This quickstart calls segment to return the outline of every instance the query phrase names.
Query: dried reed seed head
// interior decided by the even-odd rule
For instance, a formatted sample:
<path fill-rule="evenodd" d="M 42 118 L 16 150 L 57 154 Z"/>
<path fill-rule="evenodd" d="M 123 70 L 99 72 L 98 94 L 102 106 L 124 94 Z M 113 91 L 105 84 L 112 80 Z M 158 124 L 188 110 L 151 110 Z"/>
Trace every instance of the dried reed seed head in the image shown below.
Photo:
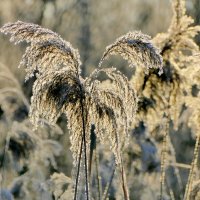
<path fill-rule="evenodd" d="M 85 82 L 89 98 L 88 99 L 90 105 L 89 109 L 89 113 L 91 113 L 92 121 L 95 125 L 95 131 L 98 138 L 104 143 L 109 140 L 111 149 L 115 155 L 117 164 L 121 163 L 120 162 L 120 153 L 119 151 L 122 147 L 126 140 L 128 133 L 129 122 L 133 120 L 137 107 L 137 100 L 136 95 L 129 82 L 127 78 L 120 72 L 113 68 L 106 69 L 99 69 L 90 76 Z M 96 79 L 101 72 L 103 72 L 107 75 L 110 80 L 106 85 L 104 82 L 96 81 Z"/>
<path fill-rule="evenodd" d="M 78 155 L 79 155 L 82 138 L 82 113 L 80 101 L 78 101 L 76 102 L 67 106 L 66 107 L 65 111 L 64 111 L 68 119 L 68 128 L 70 132 L 70 137 L 71 145 L 70 150 L 72 151 L 73 161 L 74 166 L 76 166 L 78 161 Z M 85 121 L 86 135 L 86 140 L 88 146 L 90 143 L 90 128 L 91 122 L 87 120 Z"/>
<path fill-rule="evenodd" d="M 19 67 L 24 66 L 25 66 L 27 74 L 26 79 L 34 75 L 35 70 L 36 71 L 40 74 L 44 73 L 47 70 L 58 70 L 64 68 L 68 69 L 69 70 L 73 70 L 79 74 L 80 72 L 80 67 L 79 69 L 80 64 L 78 52 L 72 48 L 70 44 L 66 42 L 61 42 L 58 40 L 54 40 L 50 41 L 46 41 L 40 44 L 33 44 L 29 47 L 27 49 L 20 63 Z"/>
<path fill-rule="evenodd" d="M 118 131 L 119 133 L 120 128 L 119 128 L 121 124 L 117 123 L 119 122 L 121 118 L 116 116 L 116 111 L 112 108 L 109 106 L 108 106 L 101 102 L 96 102 L 90 101 L 93 106 L 90 112 L 93 113 L 93 119 L 92 117 L 93 122 L 95 125 L 95 133 L 102 143 L 105 143 L 105 141 L 109 141 L 110 145 L 110 147 L 115 156 L 116 160 L 116 163 L 119 164 L 121 163 L 120 156 L 120 152 L 122 143 L 122 138 L 124 138 L 124 136 L 123 131 L 119 137 Z M 124 124 L 123 124 L 124 126 L 126 125 Z"/>
<path fill-rule="evenodd" d="M 45 70 L 54 69 L 56 70 L 65 67 L 74 70 L 77 74 L 80 74 L 80 64 L 81 66 L 80 56 L 77 50 L 74 49 L 69 42 L 64 41 L 58 34 L 50 30 L 46 29 L 34 24 L 17 21 L 19 22 L 5 24 L 0 30 L 0 32 L 7 34 L 11 34 L 11 41 L 15 41 L 17 43 L 24 41 L 32 44 L 27 49 L 25 53 L 19 66 L 25 66 L 27 71 L 26 79 L 31 77 L 35 71 L 41 73 L 43 73 Z"/>
<path fill-rule="evenodd" d="M 199 49 L 198 45 L 195 43 L 194 38 L 198 33 L 200 30 L 200 26 L 195 26 L 193 25 L 194 21 L 191 17 L 186 15 L 185 4 L 185 0 L 174 0 L 173 3 L 173 9 L 174 13 L 172 21 L 167 33 L 162 33 L 157 35 L 153 40 L 154 44 L 160 48 L 164 60 L 177 55 L 176 59 L 179 59 L 181 56 L 177 54 L 183 53 L 182 57 L 183 56 L 187 56 L 196 54 Z"/>
<path fill-rule="evenodd" d="M 119 153 L 115 153 L 120 149 L 115 149 L 120 147 L 121 143 L 120 137 L 122 138 L 127 136 L 127 132 L 118 137 L 117 133 L 120 129 L 118 127 L 127 126 L 126 119 L 129 117 L 127 117 L 125 105 L 120 95 L 109 90 L 102 90 L 98 87 L 97 89 L 96 86 L 91 94 L 86 91 L 84 103 L 88 113 L 86 121 L 86 133 L 90 132 L 91 124 L 95 124 L 96 134 L 99 139 L 104 143 L 108 139 L 110 142 L 112 151 L 119 157 Z M 68 126 L 71 131 L 71 135 L 70 139 L 72 144 L 71 149 L 73 153 L 74 161 L 75 166 L 76 164 L 77 157 L 80 147 L 81 137 L 81 132 L 82 128 L 81 126 L 82 118 L 82 114 L 80 108 L 80 102 L 76 102 L 76 104 L 72 106 L 72 104 L 66 108 L 67 115 L 69 120 Z M 86 139 L 88 146 L 90 143 L 90 135 L 86 134 Z M 123 129 L 127 131 L 127 127 Z M 119 158 L 117 162 L 119 163 Z"/>
<path fill-rule="evenodd" d="M 129 118 L 132 120 L 132 119 L 134 116 L 137 109 L 137 96 L 135 91 L 130 84 L 130 83 L 127 77 L 122 74 L 121 72 L 117 71 L 116 71 L 112 73 L 107 73 L 109 78 L 113 81 L 112 82 L 115 86 L 115 90 L 114 91 L 119 94 L 120 94 L 123 99 L 125 105 L 126 104 L 130 106 L 127 106 L 127 111 L 126 111 Z"/>
<path fill-rule="evenodd" d="M 126 113 L 124 106 L 124 103 L 122 97 L 116 93 L 112 91 L 107 89 L 108 90 L 102 90 L 99 88 L 95 90 L 92 95 L 94 95 L 90 98 L 94 98 L 93 99 L 96 104 L 101 103 L 106 106 L 111 108 L 116 111 L 113 113 L 118 113 L 118 115 L 122 115 L 121 117 L 127 114 Z"/>
<path fill-rule="evenodd" d="M 141 83 L 140 90 L 142 92 L 142 96 L 146 97 L 152 101 L 149 102 L 153 102 L 153 105 L 156 112 L 164 111 L 164 109 L 168 108 L 170 117 L 173 120 L 177 127 L 178 122 L 178 118 L 180 114 L 183 105 L 185 101 L 184 96 L 190 93 L 189 89 L 192 87 L 193 82 L 193 71 L 198 72 L 198 70 L 193 67 L 198 65 L 196 64 L 197 60 L 194 56 L 199 53 L 199 46 L 195 43 L 194 38 L 200 30 L 200 26 L 192 26 L 193 19 L 185 15 L 185 1 L 181 0 L 174 0 L 173 8 L 174 12 L 173 20 L 167 33 L 158 34 L 153 40 L 154 44 L 161 49 L 161 55 L 163 56 L 164 64 L 163 71 L 164 71 L 162 75 L 158 77 L 155 72 L 150 72 L 150 76 L 145 76 L 143 81 L 134 81 Z M 136 72 L 136 75 L 140 80 L 142 72 Z M 148 113 L 147 113 L 142 116 L 146 117 Z"/>
<path fill-rule="evenodd" d="M 93 93 L 93 91 L 104 90 L 108 89 L 109 90 L 114 92 L 115 93 L 120 95 L 123 99 L 125 103 L 132 103 L 132 104 L 135 110 L 136 109 L 137 103 L 137 98 L 135 92 L 132 87 L 126 76 L 119 71 L 112 67 L 112 68 L 101 69 L 97 69 L 85 80 L 84 84 L 89 93 Z M 110 81 L 104 82 L 106 81 L 101 82 L 97 80 L 98 77 L 101 72 L 105 73 Z"/>
<path fill-rule="evenodd" d="M 24 41 L 34 43 L 46 41 L 49 39 L 53 39 L 61 37 L 56 33 L 48 29 L 42 28 L 38 25 L 30 23 L 26 23 L 21 21 L 18 21 L 14 23 L 9 23 L 5 24 L 0 30 L 2 30 L 0 31 L 6 34 L 11 34 L 11 39 L 9 39 L 13 42 L 14 41 L 18 43 Z"/>
<path fill-rule="evenodd" d="M 82 96 L 82 91 L 80 91 L 81 84 L 79 80 L 75 75 L 74 77 L 74 72 L 72 71 L 67 71 L 63 69 L 59 71 L 52 71 L 46 72 L 46 74 L 40 76 L 35 82 L 33 88 L 33 95 L 31 99 L 31 103 L 30 116 L 32 120 L 32 122 L 36 125 L 43 118 L 47 120 L 51 123 L 55 123 L 57 119 L 64 110 L 67 104 L 72 103 L 72 104 L 76 102 L 80 97 L 81 94 Z"/>
<path fill-rule="evenodd" d="M 145 35 L 140 32 L 130 32 L 125 35 L 124 35 L 117 39 L 114 43 L 107 47 L 100 62 L 99 66 L 101 66 L 103 61 L 109 57 L 109 55 L 121 55 L 124 59 L 128 61 L 130 65 L 135 65 L 144 66 L 147 70 L 150 68 L 159 68 L 161 74 L 162 72 L 162 58 L 159 53 L 159 50 L 155 47 L 153 45 L 150 41 L 150 37 L 147 35 Z"/>
<path fill-rule="evenodd" d="M 193 66 L 197 66 L 198 57 L 194 56 L 199 53 L 199 46 L 195 43 L 194 38 L 200 30 L 200 26 L 192 26 L 193 19 L 185 15 L 185 1 L 181 0 L 176 0 L 173 5 L 174 7 L 174 16 L 170 27 L 168 33 L 160 34 L 156 37 L 154 41 L 161 49 L 162 54 L 165 62 L 166 63 L 164 69 L 170 69 L 170 77 L 168 72 L 164 73 L 169 77 L 167 78 L 171 80 L 170 82 L 174 85 L 174 95 L 182 97 L 176 94 L 182 94 L 187 91 L 188 92 L 188 88 L 191 88 L 191 84 L 193 84 L 193 79 L 194 75 L 193 74 L 198 72 L 198 68 Z"/>
<path fill-rule="evenodd" d="M 121 163 L 120 156 L 120 149 L 128 131 L 128 124 L 134 116 L 136 108 L 137 100 L 134 90 L 131 87 L 127 78 L 119 72 L 114 69 L 108 69 L 104 70 L 100 68 L 93 73 L 86 81 L 82 80 L 79 74 L 80 61 L 78 52 L 72 48 L 70 44 L 61 39 L 59 35 L 47 29 L 44 29 L 37 25 L 21 22 L 7 24 L 1 28 L 1 32 L 7 34 L 11 34 L 11 40 L 18 42 L 24 41 L 32 43 L 27 49 L 20 64 L 27 66 L 27 78 L 33 75 L 34 72 L 39 73 L 33 87 L 33 94 L 31 101 L 30 117 L 33 124 L 37 125 L 41 119 L 45 119 L 51 123 L 55 123 L 60 114 L 65 113 L 68 118 L 68 125 L 71 132 L 71 148 L 75 162 L 79 154 L 82 135 L 82 116 L 86 117 L 85 122 L 86 133 L 90 132 L 91 124 L 95 124 L 96 128 L 96 134 L 102 141 L 109 140 L 111 144 L 111 148 L 117 159 L 117 163 Z M 135 63 L 139 65 L 144 65 L 148 68 L 155 67 L 161 70 L 162 60 L 157 50 L 150 42 L 149 37 L 138 32 L 133 32 L 121 37 L 112 45 L 108 47 L 99 65 L 100 67 L 103 60 L 111 54 L 120 54 L 131 63 Z M 105 89 L 97 79 L 98 74 L 102 71 L 106 73 L 111 81 L 112 87 Z M 90 135 L 86 134 L 86 140 L 88 146 L 90 143 Z M 82 113 L 81 105 L 84 106 L 86 112 Z M 118 135 L 121 130 L 122 134 Z M 83 105 L 81 103 L 80 98 L 81 98 Z"/>
<path fill-rule="evenodd" d="M 97 136 L 103 144 L 106 141 L 110 141 L 110 147 L 113 152 L 115 155 L 116 159 L 116 163 L 119 164 L 120 162 L 120 151 L 122 147 L 122 145 L 127 137 L 128 131 L 128 122 L 130 119 L 127 112 L 127 108 L 129 105 L 131 109 L 131 107 L 129 104 L 125 104 L 126 101 L 123 101 L 122 97 L 120 96 L 121 95 L 109 90 L 102 90 L 98 89 L 94 90 L 91 97 L 89 98 L 88 99 L 90 105 L 89 110 L 89 114 L 90 112 L 92 117 L 91 120 L 95 125 L 95 131 Z M 120 131 L 120 135 L 118 134 Z"/>
<path fill-rule="evenodd" d="M 113 68 L 108 68 L 106 69 L 99 69 L 96 75 L 96 79 L 100 72 L 105 72 L 108 77 L 111 81 L 105 83 L 105 81 L 102 82 L 98 81 L 92 81 L 87 79 L 85 82 L 87 91 L 90 96 L 91 100 L 98 104 L 98 102 L 101 102 L 102 104 L 112 108 L 115 112 L 116 116 L 120 119 L 119 122 L 120 124 L 124 123 L 126 124 L 133 120 L 133 117 L 134 119 L 137 108 L 137 98 L 135 92 L 131 86 L 127 78 L 120 72 Z M 90 86 L 88 86 L 88 82 L 92 82 Z"/>
<path fill-rule="evenodd" d="M 174 123 L 174 127 L 177 128 L 178 126 L 178 121 L 179 115 L 181 111 L 184 100 L 184 91 L 185 91 L 183 87 L 184 83 L 181 76 L 173 69 L 173 66 L 170 66 L 168 62 L 164 62 L 163 72 L 160 76 L 154 71 L 150 70 L 149 74 L 144 74 L 141 68 L 136 68 L 136 72 L 131 81 L 135 87 L 136 86 L 139 98 L 138 110 L 134 126 L 136 126 L 142 121 L 147 125 L 150 133 L 162 124 L 163 115 L 166 111 L 169 117 Z M 152 122 L 152 115 L 154 120 Z"/>
<path fill-rule="evenodd" d="M 164 62 L 164 73 L 160 76 L 161 80 L 167 80 L 168 84 L 163 82 L 163 86 L 164 92 L 167 88 L 171 91 L 171 95 L 169 104 L 171 104 L 171 108 L 175 108 L 172 102 L 176 99 L 177 102 L 179 102 L 179 106 L 177 108 L 180 108 L 180 106 L 183 102 L 185 100 L 181 98 L 186 92 L 188 93 L 190 88 L 193 83 L 194 72 L 198 73 L 197 67 L 195 67 L 197 62 L 198 58 L 193 55 L 199 54 L 199 46 L 195 43 L 194 38 L 200 30 L 200 26 L 192 26 L 193 19 L 185 15 L 185 2 L 182 0 L 175 0 L 173 5 L 174 9 L 174 16 L 170 27 L 167 33 L 159 34 L 154 38 L 155 44 L 160 47 Z M 175 113 L 179 110 L 177 109 Z"/>

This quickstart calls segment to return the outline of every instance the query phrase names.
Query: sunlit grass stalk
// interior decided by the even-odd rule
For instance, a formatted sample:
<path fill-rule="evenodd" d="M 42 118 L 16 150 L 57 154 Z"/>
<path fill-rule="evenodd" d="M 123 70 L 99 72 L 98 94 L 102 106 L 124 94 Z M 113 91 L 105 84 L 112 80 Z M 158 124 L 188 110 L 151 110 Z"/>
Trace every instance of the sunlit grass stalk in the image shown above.
<path fill-rule="evenodd" d="M 192 190 L 192 186 L 193 182 L 195 168 L 197 164 L 199 154 L 200 138 L 199 130 L 198 129 L 198 134 L 197 134 L 195 146 L 194 151 L 194 155 L 193 160 L 191 166 L 191 168 L 189 174 L 188 181 L 186 187 L 185 193 L 184 196 L 184 200 L 189 200 L 190 198 L 190 194 Z"/>
<path fill-rule="evenodd" d="M 129 195 L 127 183 L 126 176 L 123 164 L 121 164 L 121 173 L 122 183 L 122 187 L 124 195 L 124 199 L 127 200 L 131 199 L 129 197 Z"/>
<path fill-rule="evenodd" d="M 167 116 L 164 122 L 164 132 L 162 145 L 161 158 L 161 169 L 160 186 L 160 200 L 164 199 L 163 198 L 164 189 L 165 185 L 166 168 L 166 164 L 167 150 L 168 135 L 169 127 L 169 122 Z"/>

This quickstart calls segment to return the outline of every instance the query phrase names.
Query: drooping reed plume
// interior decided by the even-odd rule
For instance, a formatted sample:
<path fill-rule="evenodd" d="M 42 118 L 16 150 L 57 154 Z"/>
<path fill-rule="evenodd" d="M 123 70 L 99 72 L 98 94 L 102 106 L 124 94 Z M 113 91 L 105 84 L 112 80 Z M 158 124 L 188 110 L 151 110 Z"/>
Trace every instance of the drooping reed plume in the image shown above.
<path fill-rule="evenodd" d="M 11 41 L 18 43 L 25 41 L 30 44 L 22 58 L 19 67 L 24 66 L 27 73 L 26 80 L 33 76 L 36 76 L 36 80 L 33 86 L 33 94 L 31 100 L 30 113 L 29 113 L 31 121 L 36 127 L 44 120 L 48 120 L 51 124 L 55 124 L 59 116 L 63 113 L 67 116 L 71 142 L 71 149 L 74 161 L 74 167 L 77 167 L 75 194 L 74 199 L 77 199 L 77 187 L 79 179 L 79 170 L 81 163 L 81 159 L 84 158 L 86 190 L 86 198 L 89 199 L 88 175 L 88 159 L 90 140 L 90 133 L 91 125 L 95 125 L 95 133 L 102 143 L 109 140 L 111 149 L 115 156 L 116 164 L 121 168 L 122 186 L 125 199 L 129 199 L 128 189 L 125 183 L 125 173 L 123 167 L 121 153 L 121 149 L 127 137 L 129 124 L 135 116 L 137 105 L 137 97 L 126 76 L 112 67 L 104 69 L 101 63 L 112 54 L 116 54 L 120 55 L 132 65 L 143 66 L 148 70 L 151 68 L 155 68 L 162 72 L 162 60 L 158 50 L 152 44 L 149 37 L 139 32 L 135 32 L 129 33 L 121 37 L 114 43 L 107 48 L 99 64 L 99 67 L 88 77 L 84 79 L 81 75 L 81 63 L 78 51 L 73 48 L 70 43 L 63 40 L 58 34 L 34 24 L 17 21 L 19 22 L 5 24 L 0 30 L 2 33 L 11 35 Z M 106 87 L 98 79 L 99 73 L 105 73 L 110 81 L 110 86 Z"/>

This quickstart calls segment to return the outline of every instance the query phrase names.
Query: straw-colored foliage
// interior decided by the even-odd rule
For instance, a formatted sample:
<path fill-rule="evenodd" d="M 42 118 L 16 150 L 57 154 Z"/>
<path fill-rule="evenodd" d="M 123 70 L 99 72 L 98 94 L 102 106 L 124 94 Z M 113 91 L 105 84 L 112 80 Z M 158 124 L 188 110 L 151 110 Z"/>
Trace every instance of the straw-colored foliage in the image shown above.
<path fill-rule="evenodd" d="M 112 44 L 107 47 L 94 71 L 87 77 L 82 76 L 82 66 L 79 51 L 55 32 L 35 24 L 19 21 L 6 24 L 0 28 L 0 32 L 6 35 L 10 35 L 10 41 L 16 44 L 28 44 L 18 67 L 26 69 L 25 82 L 34 80 L 30 102 L 24 93 L 22 87 L 9 68 L 0 63 L 0 118 L 3 111 L 2 119 L 0 125 L 5 130 L 2 136 L 5 147 L 2 154 L 8 157 L 7 170 L 14 179 L 11 183 L 9 177 L 4 183 L 1 179 L 5 179 L 4 173 L 0 177 L 1 186 L 9 188 L 7 191 L 0 190 L 0 195 L 8 194 L 10 198 L 55 200 L 78 199 L 109 199 L 109 195 L 116 199 L 171 199 L 198 200 L 200 191 L 199 173 L 200 121 L 200 67 L 200 51 L 195 39 L 200 30 L 200 26 L 194 24 L 194 19 L 186 14 L 185 0 L 172 0 L 173 15 L 170 26 L 165 33 L 159 33 L 153 38 L 138 31 L 130 32 L 116 39 Z M 134 67 L 133 74 L 130 80 L 120 71 L 113 67 L 105 67 L 104 62 L 109 59 L 111 55 L 119 56 L 127 62 L 129 67 Z M 189 163 L 178 163 L 177 158 L 178 141 L 185 137 L 190 137 L 196 142 L 185 150 L 181 150 L 181 156 Z M 68 165 L 68 155 L 63 157 L 63 149 L 70 149 L 73 157 L 71 177 L 66 173 L 62 173 L 59 167 L 62 158 Z M 63 141 L 63 130 L 69 133 L 70 144 Z M 194 157 L 186 159 L 188 155 Z M 17 195 L 12 191 L 18 191 Z M 65 169 L 66 165 L 60 168 Z M 187 136 L 182 135 L 187 132 Z M 2 168 L 2 173 L 6 169 Z"/>
<path fill-rule="evenodd" d="M 135 74 L 132 79 L 132 82 L 138 92 L 139 99 L 137 120 L 136 121 L 136 126 L 139 122 L 143 121 L 151 134 L 156 138 L 161 133 L 164 138 L 163 141 L 165 143 L 161 151 L 161 155 L 165 152 L 169 151 L 169 155 L 162 157 L 161 169 L 164 164 L 163 168 L 164 172 L 166 167 L 166 162 L 176 162 L 176 155 L 171 148 L 172 144 L 169 138 L 169 126 L 166 130 L 166 125 L 172 121 L 174 130 L 177 130 L 181 124 L 182 113 L 186 113 L 188 112 L 192 113 L 188 121 L 192 131 L 196 136 L 196 145 L 194 151 L 194 158 L 192 163 L 184 198 L 185 199 L 189 199 L 189 194 L 191 193 L 194 174 L 194 169 L 197 165 L 199 144 L 199 96 L 194 96 L 193 93 L 194 86 L 199 87 L 199 74 L 200 70 L 199 65 L 199 58 L 200 53 L 199 48 L 195 41 L 195 37 L 200 32 L 200 26 L 193 25 L 194 20 L 186 14 L 185 4 L 185 0 L 174 0 L 172 4 L 174 14 L 172 18 L 171 25 L 166 33 L 160 33 L 153 39 L 153 43 L 160 48 L 163 59 L 163 74 L 159 77 L 156 70 L 152 70 L 147 74 L 143 74 L 141 69 L 137 68 Z M 162 183 L 164 186 L 164 174 L 162 177 Z"/>
<path fill-rule="evenodd" d="M 68 127 L 71 133 L 71 148 L 75 166 L 80 162 L 79 153 L 82 149 L 82 144 L 83 136 L 86 143 L 86 150 L 88 155 L 90 140 L 90 133 L 91 125 L 95 124 L 95 133 L 102 143 L 109 140 L 111 148 L 115 156 L 117 164 L 122 164 L 121 149 L 128 134 L 128 128 L 131 121 L 134 118 L 137 106 L 137 98 L 126 77 L 120 72 L 113 68 L 108 68 L 104 69 L 101 67 L 103 60 L 111 54 L 119 54 L 131 63 L 143 65 L 148 69 L 153 67 L 161 69 L 162 65 L 162 60 L 157 50 L 150 42 L 149 37 L 138 32 L 133 32 L 121 37 L 113 44 L 108 47 L 101 60 L 98 68 L 87 78 L 83 79 L 80 74 L 81 70 L 80 66 L 81 64 L 78 51 L 73 48 L 70 43 L 66 42 L 57 34 L 49 30 L 33 24 L 19 21 L 15 23 L 9 23 L 3 26 L 0 30 L 2 33 L 11 35 L 11 41 L 18 43 L 25 41 L 30 44 L 23 56 L 20 66 L 24 66 L 27 73 L 26 80 L 35 75 L 36 80 L 33 86 L 33 95 L 32 95 L 29 115 L 32 123 L 37 127 L 39 122 L 46 120 L 51 124 L 55 124 L 58 118 L 62 113 L 66 114 L 68 121 Z M 101 72 L 105 73 L 111 81 L 111 87 L 104 88 L 100 80 L 98 82 L 98 77 Z"/>

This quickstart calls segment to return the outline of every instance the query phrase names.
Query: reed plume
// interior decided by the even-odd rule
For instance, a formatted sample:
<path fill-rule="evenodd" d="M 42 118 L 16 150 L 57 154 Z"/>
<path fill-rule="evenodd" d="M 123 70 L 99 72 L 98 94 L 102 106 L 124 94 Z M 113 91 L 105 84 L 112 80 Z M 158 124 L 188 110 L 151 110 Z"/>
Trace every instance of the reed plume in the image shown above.
<path fill-rule="evenodd" d="M 110 56 L 108 55 L 119 55 L 123 57 L 123 59 L 127 60 L 128 61 L 130 66 L 142 66 L 146 68 L 147 70 L 145 71 L 147 71 L 151 68 L 155 68 L 155 69 L 159 68 L 159 72 L 161 75 L 162 71 L 162 58 L 159 53 L 159 50 L 153 46 L 153 44 L 149 41 L 151 40 L 150 36 L 141 33 L 141 32 L 136 31 L 134 32 L 130 32 L 120 37 L 112 44 L 107 47 L 105 52 L 104 52 L 103 56 L 100 61 L 99 65 L 101 66 L 102 62 Z"/>
<path fill-rule="evenodd" d="M 102 143 L 109 140 L 112 152 L 114 153 L 117 164 L 121 166 L 122 180 L 125 183 L 125 175 L 122 163 L 121 151 L 126 137 L 127 139 L 129 125 L 135 116 L 137 105 L 137 97 L 127 78 L 120 72 L 113 68 L 109 68 L 103 69 L 102 64 L 105 59 L 111 54 L 119 54 L 132 65 L 145 66 L 147 70 L 150 68 L 155 68 L 162 72 L 162 59 L 157 48 L 152 45 L 149 36 L 136 32 L 129 33 L 121 37 L 107 48 L 100 61 L 99 66 L 90 76 L 84 79 L 80 74 L 81 70 L 81 63 L 78 51 L 74 49 L 70 43 L 65 41 L 57 34 L 38 25 L 17 21 L 19 22 L 5 24 L 0 30 L 2 33 L 11 35 L 11 41 L 18 43 L 25 41 L 30 44 L 22 58 L 19 67 L 24 66 L 27 73 L 26 80 L 33 76 L 36 76 L 36 80 L 33 86 L 33 94 L 31 100 L 30 113 L 29 113 L 32 123 L 37 127 L 40 122 L 46 120 L 52 124 L 55 124 L 59 116 L 63 113 L 67 116 L 70 133 L 72 155 L 74 159 L 74 166 L 78 167 L 76 181 L 77 186 L 80 164 L 82 156 L 82 150 L 84 155 L 86 187 L 87 200 L 89 197 L 89 190 L 87 180 L 87 166 L 90 141 L 90 134 L 91 125 L 95 124 L 95 133 Z M 110 86 L 106 88 L 102 82 L 97 79 L 100 73 L 105 73 L 110 81 Z M 123 185 L 124 195 L 125 200 L 129 198 L 127 186 Z M 76 196 L 77 187 L 76 185 L 74 200 Z"/>

